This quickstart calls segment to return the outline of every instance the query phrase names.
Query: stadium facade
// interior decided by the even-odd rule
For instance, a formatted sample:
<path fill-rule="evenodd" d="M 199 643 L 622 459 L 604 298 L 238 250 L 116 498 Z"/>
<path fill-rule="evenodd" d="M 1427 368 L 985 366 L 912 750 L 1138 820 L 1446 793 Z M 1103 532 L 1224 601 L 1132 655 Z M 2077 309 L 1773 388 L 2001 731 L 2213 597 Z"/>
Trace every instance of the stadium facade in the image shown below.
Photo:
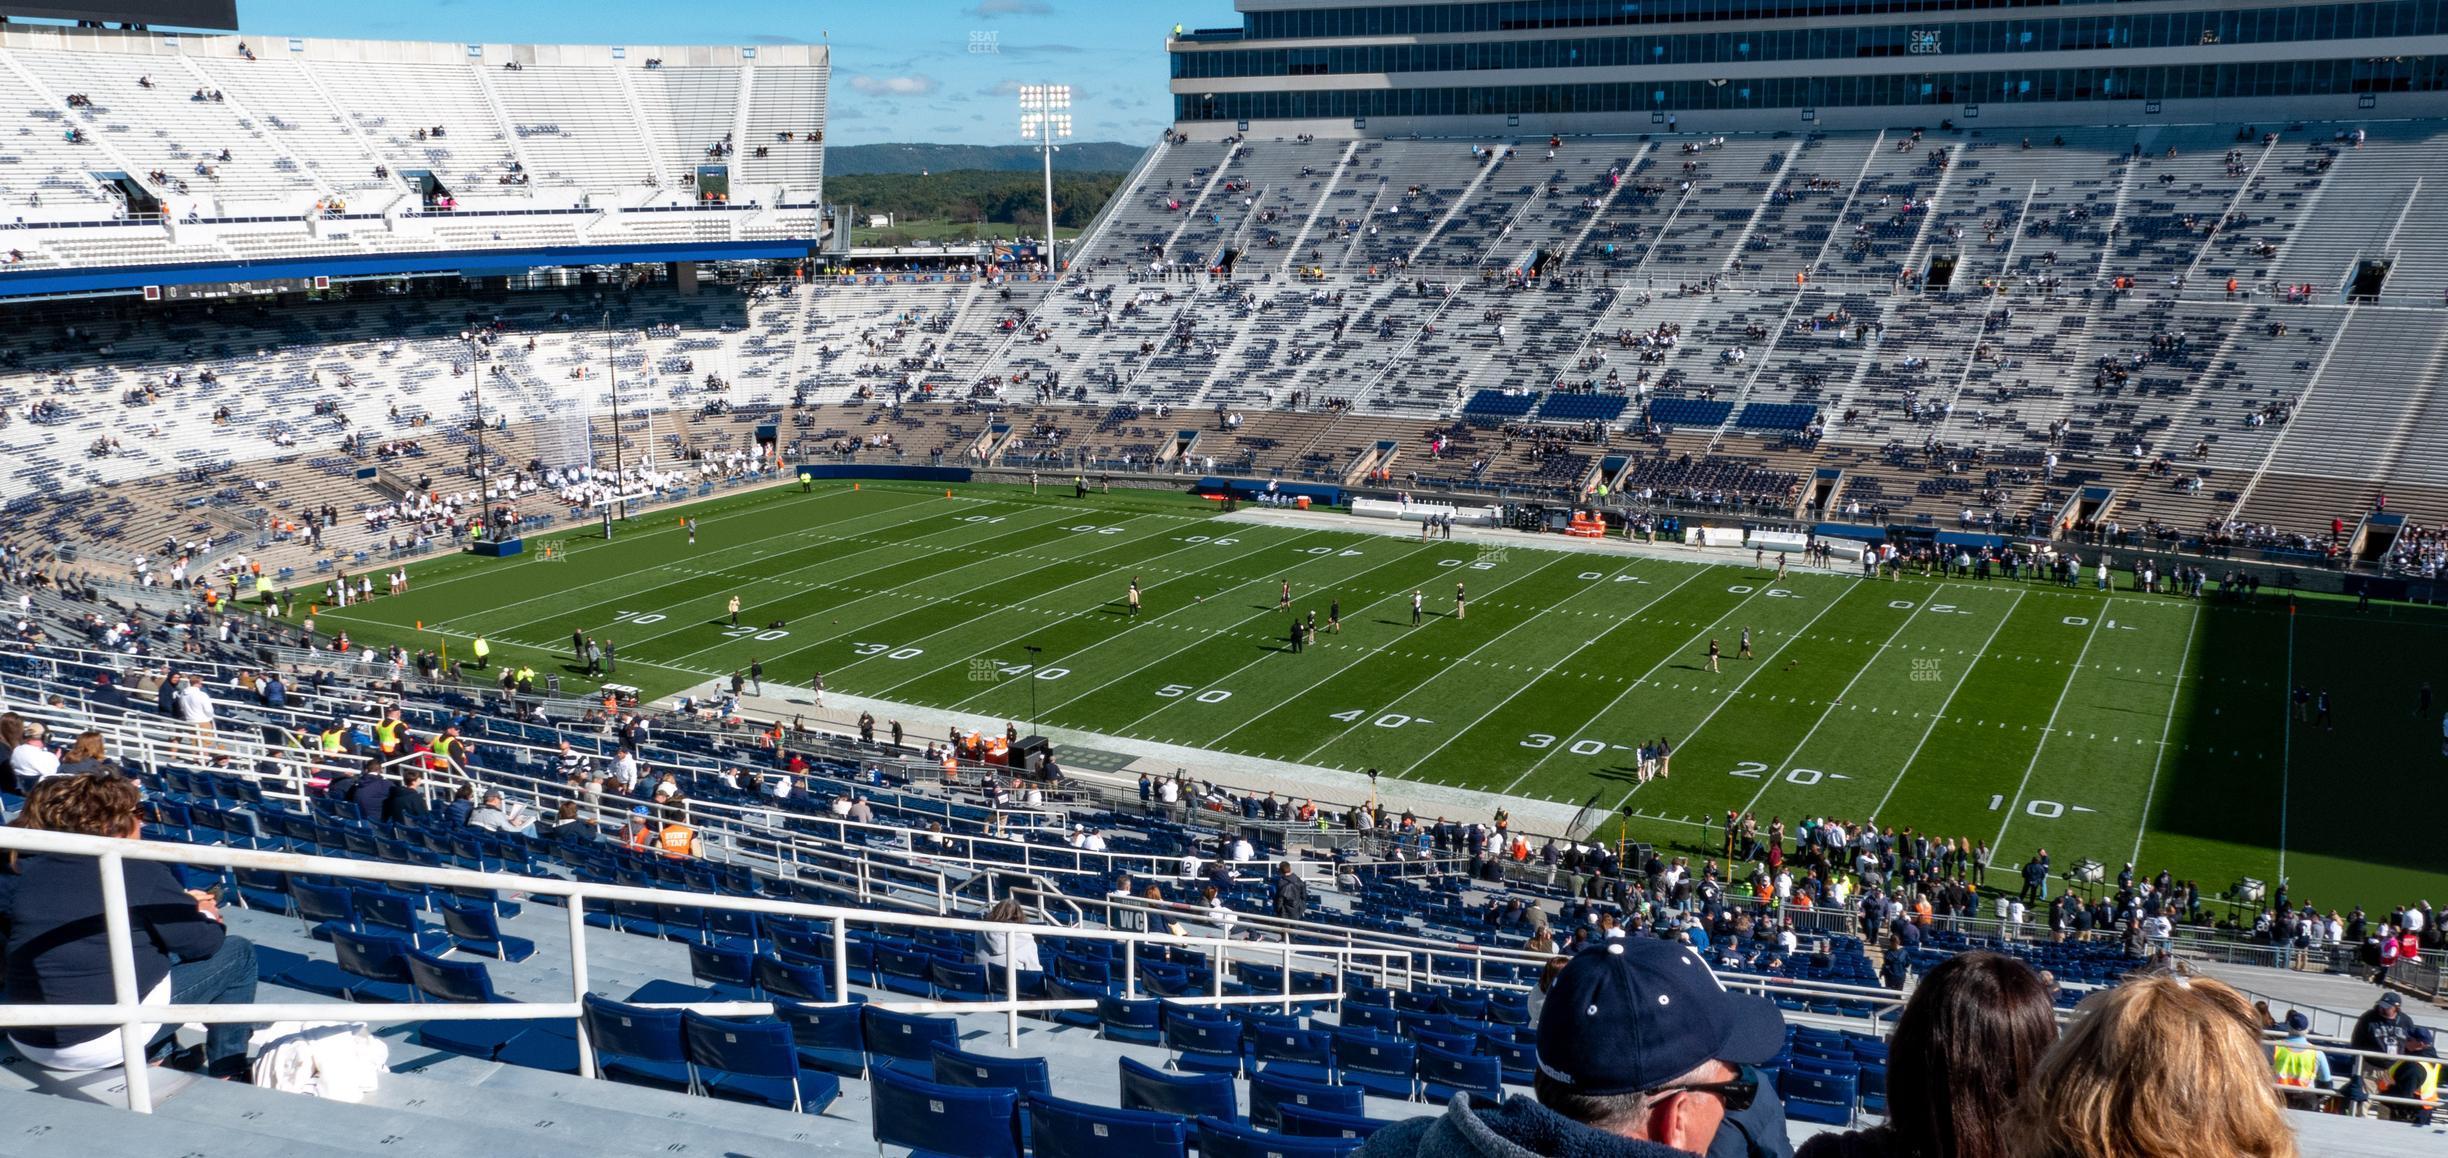
<path fill-rule="evenodd" d="M 1687 132 L 1860 128 L 1943 122 L 1995 125 L 2189 123 L 2250 117 L 2321 120 L 2448 115 L 2448 3 L 2433 1 L 2313 4 L 2218 0 L 2012 2 L 1957 0 L 1239 0 L 1242 28 L 1178 32 L 1168 43 L 1176 121 L 1191 135 L 1304 132 L 1332 136 L 1645 132 L 1668 124 Z"/>

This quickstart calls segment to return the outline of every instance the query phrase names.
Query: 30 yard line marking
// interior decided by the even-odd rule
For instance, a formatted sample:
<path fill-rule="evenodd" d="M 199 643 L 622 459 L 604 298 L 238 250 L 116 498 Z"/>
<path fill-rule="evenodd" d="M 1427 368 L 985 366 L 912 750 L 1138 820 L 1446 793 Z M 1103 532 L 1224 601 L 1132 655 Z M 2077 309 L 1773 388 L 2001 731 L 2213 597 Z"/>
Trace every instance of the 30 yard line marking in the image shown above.
<path fill-rule="evenodd" d="M 1253 620 L 1281 614 L 1278 610 L 1268 609 L 1244 617 L 1222 631 L 1202 635 L 1165 654 L 1129 670 L 1084 691 L 1059 701 L 1045 709 L 1049 719 L 1052 713 L 1066 705 L 1086 698 L 1168 661 L 1185 651 L 1210 641 L 1217 635 L 1234 633 Z M 1360 579 L 1377 571 L 1415 558 L 1430 549 L 1433 544 L 1420 544 L 1405 553 L 1357 573 L 1347 579 L 1338 581 L 1338 586 L 1354 584 Z M 1291 570 L 1328 560 L 1337 556 L 1319 556 L 1294 564 Z M 1155 617 L 1159 619 L 1202 604 L 1195 603 Z M 1251 579 L 1226 590 L 1235 590 L 1250 583 L 1266 583 L 1266 579 Z M 951 707 L 957 709 L 976 697 L 974 695 Z M 1099 642 L 1122 638 L 1126 631 Z"/>
<path fill-rule="evenodd" d="M 1527 690 L 1540 679 L 1555 672 L 1582 652 L 1597 643 L 1614 629 L 1610 626 L 1543 670 L 1458 731 L 1448 740 L 1438 745 L 1420 759 L 1396 774 L 1397 778 L 1405 777 L 1469 733 L 1500 709 Z M 1626 622 L 1714 569 L 1704 567 L 1698 568 L 1684 580 L 1633 609 L 1622 613 L 1619 618 Z M 1508 793 L 1520 782 L 1518 778 L 1501 791 Z"/>
<path fill-rule="evenodd" d="M 1988 655 L 1990 646 L 2005 624 L 2019 608 L 2025 593 L 2018 591 L 2006 611 L 1977 650 L 1937 710 L 1931 714 L 1930 723 L 1905 759 L 1878 804 L 1871 811 L 1867 819 L 1873 823 L 1889 802 L 1936 728 L 1945 719 L 1952 702 L 1981 660 Z"/>
<path fill-rule="evenodd" d="M 2181 696 L 2184 678 L 2192 644 L 2201 616 L 2200 606 L 2196 604 L 2180 655 L 2176 683 L 2171 692 L 2161 738 L 2154 758 L 2152 774 L 2142 807 L 2132 854 L 2128 858 L 2129 863 L 2140 863 L 2142 845 L 2150 827 L 2150 812 L 2155 796 L 2156 785 L 2164 765 L 2178 700 Z"/>
<path fill-rule="evenodd" d="M 2101 625 L 2108 621 L 2104 613 L 2094 619 L 2083 645 L 2053 707 L 2047 724 L 2004 817 L 1997 838 L 1991 845 L 1993 853 L 2004 848 L 2004 837 L 2015 815 L 2022 807 L 2024 793 L 2050 738 L 2054 734 L 2057 717 L 2074 683 L 2078 678 L 2090 646 L 2097 639 Z"/>

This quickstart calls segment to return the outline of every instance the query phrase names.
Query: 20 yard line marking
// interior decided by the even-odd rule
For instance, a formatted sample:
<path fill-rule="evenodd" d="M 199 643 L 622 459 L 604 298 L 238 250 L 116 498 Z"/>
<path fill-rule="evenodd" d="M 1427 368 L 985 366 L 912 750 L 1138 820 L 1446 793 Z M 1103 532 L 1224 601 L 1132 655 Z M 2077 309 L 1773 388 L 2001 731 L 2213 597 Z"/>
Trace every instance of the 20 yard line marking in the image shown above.
<path fill-rule="evenodd" d="M 1934 590 L 1903 619 L 1893 633 L 1877 647 L 1837 694 L 1784 760 L 1780 761 L 1772 774 L 1764 775 L 1760 787 L 1740 811 L 1744 813 L 1753 812 L 1772 786 L 1778 783 L 1818 730 L 1834 715 L 1836 708 L 1895 642 L 1921 615 L 1938 593 Z"/>
<path fill-rule="evenodd" d="M 1724 707 L 1733 702 L 1739 692 L 1774 658 L 1794 642 L 1802 638 L 1812 626 L 1847 598 L 1864 588 L 1858 584 L 1843 592 L 1829 602 L 1797 631 L 1789 635 L 1774 649 L 1761 658 L 1753 669 L 1686 733 L 1685 743 L 1686 747 Z M 1620 811 L 1646 783 L 1637 783 L 1607 812 L 1610 816 Z"/>

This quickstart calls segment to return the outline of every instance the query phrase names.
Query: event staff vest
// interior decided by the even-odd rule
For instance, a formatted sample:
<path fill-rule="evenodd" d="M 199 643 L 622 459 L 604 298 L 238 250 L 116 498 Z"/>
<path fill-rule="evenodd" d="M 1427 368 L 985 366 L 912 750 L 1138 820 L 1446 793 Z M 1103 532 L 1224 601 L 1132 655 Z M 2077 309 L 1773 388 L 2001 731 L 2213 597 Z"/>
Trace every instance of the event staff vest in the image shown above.
<path fill-rule="evenodd" d="M 2314 1086 L 2318 1070 L 2318 1054 L 2312 1049 L 2281 1044 L 2273 1047 L 2272 1064 L 2277 1082 L 2284 1087 L 2307 1088 Z"/>
<path fill-rule="evenodd" d="M 667 858 L 685 858 L 694 854 L 695 838 L 693 830 L 684 824 L 673 823 L 662 829 L 659 838 L 660 849 Z"/>
<path fill-rule="evenodd" d="M 2437 1108 L 2441 1073 L 2441 1063 L 2429 1061 L 2409 1060 L 2397 1063 L 2390 1070 L 2392 1086 L 2402 1070 L 2408 1066 L 2418 1067 L 2420 1082 L 2414 1095 L 2426 1108 Z"/>
<path fill-rule="evenodd" d="M 385 720 L 377 724 L 375 729 L 378 746 L 383 754 L 387 756 L 398 754 L 405 725 L 397 721 Z"/>

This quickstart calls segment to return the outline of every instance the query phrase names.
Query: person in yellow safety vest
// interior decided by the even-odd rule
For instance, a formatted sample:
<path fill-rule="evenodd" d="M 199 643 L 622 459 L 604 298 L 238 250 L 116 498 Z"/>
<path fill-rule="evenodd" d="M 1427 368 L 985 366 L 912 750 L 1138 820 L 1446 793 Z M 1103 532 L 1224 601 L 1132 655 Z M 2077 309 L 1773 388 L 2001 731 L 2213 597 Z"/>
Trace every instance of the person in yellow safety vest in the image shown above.
<path fill-rule="evenodd" d="M 435 757 L 454 764 L 463 764 L 466 758 L 466 743 L 462 740 L 458 727 L 454 725 L 445 728 L 442 733 L 436 736 L 429 747 Z"/>
<path fill-rule="evenodd" d="M 2305 1013 L 2290 1010 L 2285 1021 L 2287 1036 L 2272 1047 L 2272 1067 L 2277 1083 L 2287 1090 L 2287 1102 L 2292 1108 L 2318 1110 L 2322 1099 L 2313 1094 L 2293 1092 L 2331 1089 L 2332 1074 L 2326 1054 L 2310 1045 L 2307 1038 L 2310 1022 Z"/>
<path fill-rule="evenodd" d="M 2421 1126 L 2430 1126 L 2437 1105 L 2441 1078 L 2441 1065 L 2434 1050 L 2433 1032 L 2428 1028 L 2419 1026 L 2408 1030 L 2402 1048 L 2407 1059 L 2394 1063 L 2387 1072 L 2387 1087 L 2377 1092 L 2385 1096 L 2418 1102 L 2419 1106 L 2386 1105 L 2385 1109 L 2392 1119 Z"/>
<path fill-rule="evenodd" d="M 699 852 L 698 840 L 693 828 L 678 820 L 674 820 L 663 828 L 658 838 L 658 845 L 665 858 L 682 859 L 698 856 Z"/>
<path fill-rule="evenodd" d="M 482 637 L 477 637 L 473 642 L 471 648 L 474 659 L 474 666 L 481 668 L 488 667 L 489 643 Z"/>
<path fill-rule="evenodd" d="M 255 577 L 255 590 L 260 602 L 267 606 L 271 605 L 274 599 L 274 587 L 270 577 L 259 573 Z"/>
<path fill-rule="evenodd" d="M 319 733 L 316 740 L 319 751 L 326 756 L 336 756 L 342 752 L 345 742 L 345 735 L 339 722 L 335 720 L 327 724 Z"/>
<path fill-rule="evenodd" d="M 394 707 L 375 727 L 375 734 L 378 747 L 384 757 L 388 758 L 400 755 L 406 727 L 400 717 L 399 710 Z"/>

